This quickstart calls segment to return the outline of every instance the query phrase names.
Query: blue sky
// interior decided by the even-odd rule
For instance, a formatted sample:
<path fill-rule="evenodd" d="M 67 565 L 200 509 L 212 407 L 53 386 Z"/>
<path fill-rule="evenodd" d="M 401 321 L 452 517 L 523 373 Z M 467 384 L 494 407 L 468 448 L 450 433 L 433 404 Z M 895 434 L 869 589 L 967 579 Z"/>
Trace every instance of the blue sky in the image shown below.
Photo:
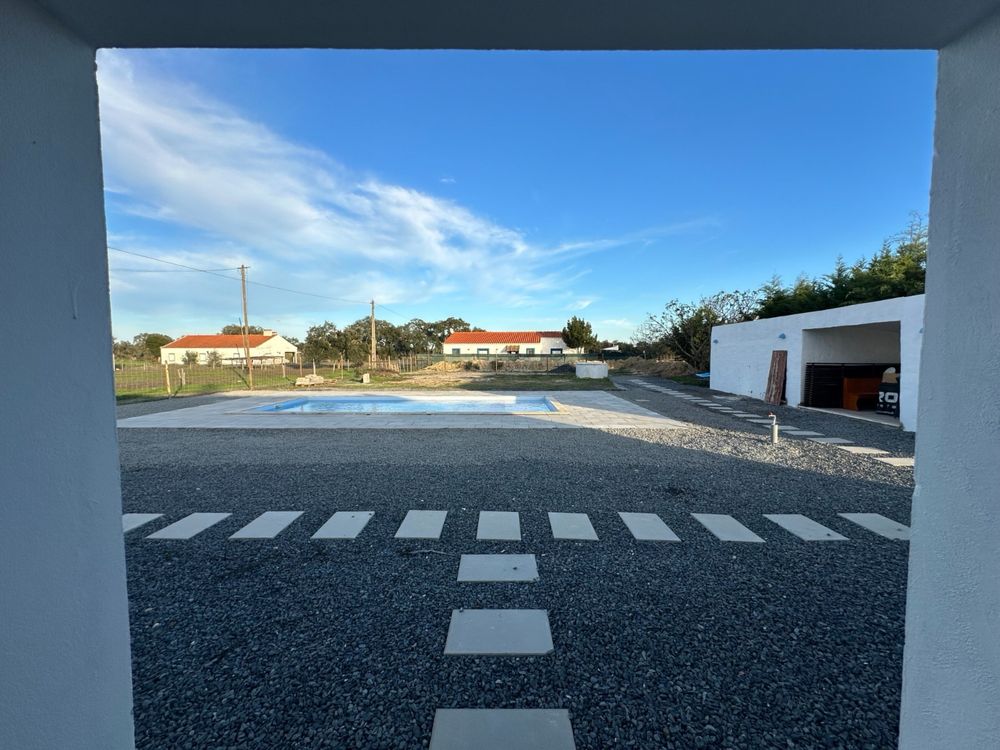
<path fill-rule="evenodd" d="M 230 269 L 246 262 L 251 281 L 313 293 L 309 296 L 250 285 L 250 322 L 300 337 L 315 322 L 350 323 L 368 312 L 362 303 L 374 295 L 388 320 L 457 316 L 489 329 L 557 329 L 574 313 L 591 321 L 600 337 L 628 339 L 642 320 L 672 298 L 691 299 L 723 289 L 756 287 L 777 273 L 786 279 L 829 271 L 838 253 L 850 261 L 878 250 L 882 240 L 903 228 L 911 211 L 927 212 L 932 148 L 935 54 L 927 52 L 574 53 L 329 51 L 111 51 L 98 54 L 109 245 L 199 268 Z M 240 316 L 239 283 L 203 273 L 139 273 L 171 266 L 110 252 L 114 334 L 213 332 Z"/>

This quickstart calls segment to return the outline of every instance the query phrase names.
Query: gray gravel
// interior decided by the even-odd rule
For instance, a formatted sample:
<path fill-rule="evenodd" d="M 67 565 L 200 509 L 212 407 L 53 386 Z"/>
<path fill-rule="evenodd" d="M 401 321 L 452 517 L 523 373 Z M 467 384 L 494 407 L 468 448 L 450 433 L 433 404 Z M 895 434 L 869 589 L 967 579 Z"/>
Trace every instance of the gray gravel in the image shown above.
<path fill-rule="evenodd" d="M 836 516 L 837 512 L 878 512 L 907 524 L 913 473 L 800 439 L 769 446 L 764 431 L 668 396 L 632 389 L 619 394 L 694 424 L 688 431 L 552 431 L 120 430 L 125 511 L 168 514 L 127 538 L 138 744 L 139 748 L 425 748 L 436 707 L 568 708 L 578 748 L 886 748 L 895 746 L 899 699 L 907 545 L 879 538 Z M 549 656 L 521 658 L 443 657 L 443 647 L 452 608 L 548 608 L 556 651 Z M 461 552 L 537 554 L 540 581 L 533 583 L 458 584 L 455 579 Z M 232 511 L 233 517 L 189 541 L 148 541 L 142 535 L 193 511 Z M 690 512 L 731 513 L 768 541 L 757 545 L 721 544 L 689 516 Z M 762 513 L 803 513 L 850 538 L 850 542 L 804 543 L 761 517 Z M 234 542 L 225 538 L 264 510 L 304 510 L 305 514 L 274 540 Z M 637 543 L 616 516 L 618 510 L 656 512 L 683 539 L 679 544 Z M 354 541 L 318 542 L 308 538 L 335 510 L 375 510 L 375 518 Z M 478 510 L 520 510 L 523 542 L 475 542 Z M 441 541 L 392 539 L 407 509 L 449 509 Z M 600 542 L 554 541 L 545 515 L 547 511 L 588 512 Z M 824 424 L 815 431 L 855 439 Z"/>

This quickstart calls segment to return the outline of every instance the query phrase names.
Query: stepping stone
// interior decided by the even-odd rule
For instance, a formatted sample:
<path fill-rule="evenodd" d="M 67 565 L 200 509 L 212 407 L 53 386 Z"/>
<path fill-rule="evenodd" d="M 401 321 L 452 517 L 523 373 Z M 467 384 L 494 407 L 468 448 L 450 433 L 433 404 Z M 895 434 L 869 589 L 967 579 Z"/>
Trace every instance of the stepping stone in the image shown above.
<path fill-rule="evenodd" d="M 534 581 L 539 579 L 535 554 L 462 554 L 460 561 L 457 581 L 462 582 Z"/>
<path fill-rule="evenodd" d="M 837 445 L 850 445 L 853 441 L 837 437 L 814 437 L 816 438 L 809 438 L 814 442 L 822 444 Z"/>
<path fill-rule="evenodd" d="M 719 514 L 705 514 L 691 513 L 693 517 L 720 540 L 727 541 L 753 543 L 762 543 L 766 541 L 740 523 L 732 516 Z"/>
<path fill-rule="evenodd" d="M 769 419 L 755 418 L 750 419 L 746 421 L 757 424 L 771 425 L 772 421 Z"/>
<path fill-rule="evenodd" d="M 898 523 L 880 514 L 870 513 L 839 513 L 840 516 L 877 534 L 890 539 L 908 540 L 910 536 L 910 531 L 908 527 Z"/>
<path fill-rule="evenodd" d="M 656 541 L 679 542 L 680 538 L 654 513 L 641 513 L 619 512 L 619 516 L 629 529 L 635 539 L 645 541 Z"/>
<path fill-rule="evenodd" d="M 124 534 L 158 518 L 162 517 L 162 513 L 127 513 L 122 515 L 122 528 Z"/>
<path fill-rule="evenodd" d="M 547 611 L 523 609 L 453 609 L 444 655 L 543 655 L 554 651 Z"/>
<path fill-rule="evenodd" d="M 785 434 L 801 437 L 817 437 L 823 434 L 815 432 L 806 430 L 796 430 L 788 430 Z"/>
<path fill-rule="evenodd" d="M 374 515 L 374 511 L 341 511 L 334 514 L 311 538 L 316 539 L 353 539 L 357 537 Z"/>
<path fill-rule="evenodd" d="M 911 457 L 876 457 L 875 460 L 897 467 L 913 467 L 915 464 L 915 459 Z"/>
<path fill-rule="evenodd" d="M 743 418 L 757 418 L 759 415 L 749 413 L 741 412 L 734 411 L 732 416 Z"/>
<path fill-rule="evenodd" d="M 192 513 L 184 518 L 148 536 L 147 539 L 189 539 L 208 528 L 220 522 L 231 515 L 230 513 Z"/>
<path fill-rule="evenodd" d="M 228 538 L 233 539 L 268 539 L 273 538 L 304 513 L 300 511 L 269 511 L 260 515 L 250 523 Z"/>
<path fill-rule="evenodd" d="M 583 513 L 567 513 L 549 512 L 548 516 L 553 536 L 556 539 L 582 540 L 597 541 L 598 537 L 587 515 Z"/>
<path fill-rule="evenodd" d="M 564 709 L 454 709 L 436 709 L 430 744 L 430 750 L 528 750 L 576 750 L 568 711 Z"/>
<path fill-rule="evenodd" d="M 889 452 L 880 449 L 868 447 L 848 445 L 837 445 L 838 448 L 852 454 L 861 455 L 885 455 Z"/>
<path fill-rule="evenodd" d="M 416 539 L 440 539 L 448 511 L 409 510 L 395 535 L 395 538 Z"/>
<path fill-rule="evenodd" d="M 764 514 L 764 516 L 796 536 L 807 541 L 846 541 L 847 538 L 801 514 Z"/>
<path fill-rule="evenodd" d="M 481 511 L 479 515 L 477 534 L 477 540 L 499 540 L 520 541 L 521 535 L 518 512 Z"/>

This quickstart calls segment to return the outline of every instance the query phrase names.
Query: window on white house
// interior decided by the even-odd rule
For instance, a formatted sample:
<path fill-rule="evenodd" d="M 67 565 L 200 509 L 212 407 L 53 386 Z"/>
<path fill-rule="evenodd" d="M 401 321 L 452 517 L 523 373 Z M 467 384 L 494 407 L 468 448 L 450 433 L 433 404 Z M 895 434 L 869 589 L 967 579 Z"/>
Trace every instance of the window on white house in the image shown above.
<path fill-rule="evenodd" d="M 451 350 L 451 354 L 454 355 L 459 355 L 462 353 L 461 352 L 460 348 L 452 348 Z"/>
<path fill-rule="evenodd" d="M 477 348 L 477 356 L 489 356 L 490 352 L 488 348 Z"/>
<path fill-rule="evenodd" d="M 529 348 L 526 348 L 525 353 L 526 355 L 530 356 L 535 354 L 535 348 Z"/>
<path fill-rule="evenodd" d="M 559 356 L 563 355 L 563 349 L 561 348 L 554 348 L 550 349 L 550 355 L 559 355 Z"/>
<path fill-rule="evenodd" d="M 168 353 L 168 361 L 172 361 L 171 362 L 175 360 L 175 354 L 173 353 Z"/>

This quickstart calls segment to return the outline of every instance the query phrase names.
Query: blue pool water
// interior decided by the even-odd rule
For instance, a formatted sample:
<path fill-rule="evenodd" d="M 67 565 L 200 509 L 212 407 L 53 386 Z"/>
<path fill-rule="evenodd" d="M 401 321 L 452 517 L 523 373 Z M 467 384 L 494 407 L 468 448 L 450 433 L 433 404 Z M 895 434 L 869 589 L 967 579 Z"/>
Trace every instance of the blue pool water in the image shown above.
<path fill-rule="evenodd" d="M 488 413 L 492 414 L 517 413 L 544 413 L 557 411 L 556 407 L 546 398 L 541 396 L 522 396 L 498 398 L 414 398 L 395 396 L 364 396 L 360 397 L 317 397 L 299 398 L 258 407 L 253 411 L 275 413 L 436 413 Z"/>

